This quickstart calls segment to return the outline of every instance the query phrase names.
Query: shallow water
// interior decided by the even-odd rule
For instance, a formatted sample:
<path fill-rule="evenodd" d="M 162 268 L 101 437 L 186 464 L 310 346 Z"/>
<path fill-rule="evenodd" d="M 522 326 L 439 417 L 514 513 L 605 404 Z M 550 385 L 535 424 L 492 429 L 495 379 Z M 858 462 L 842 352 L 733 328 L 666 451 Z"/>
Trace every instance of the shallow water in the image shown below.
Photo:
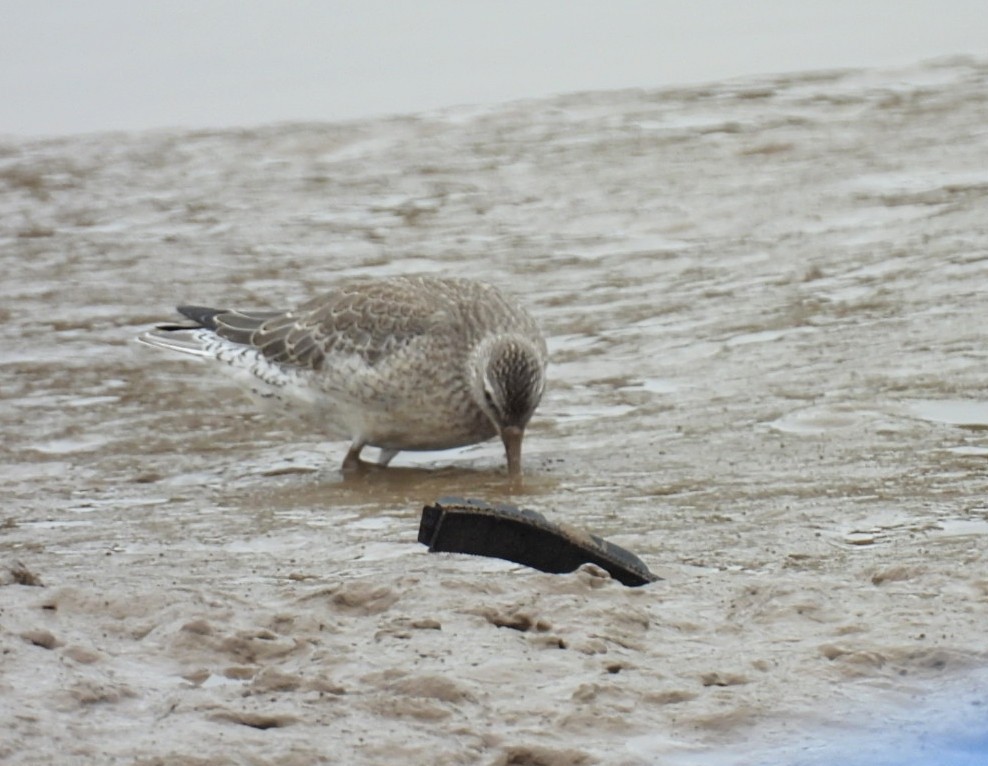
<path fill-rule="evenodd" d="M 988 65 L 962 60 L 898 72 L 816 73 L 664 91 L 620 91 L 368 122 L 8 141 L 0 145 L 3 346 L 0 350 L 3 506 L 0 515 L 0 756 L 14 762 L 276 763 L 745 763 L 810 761 L 820 743 L 922 728 L 937 700 L 954 700 L 937 725 L 976 719 L 987 698 L 975 689 L 949 696 L 987 666 L 988 556 L 985 300 L 988 283 Z M 138 347 L 132 338 L 181 302 L 285 307 L 346 276 L 441 272 L 490 280 L 518 295 L 544 326 L 552 356 L 550 390 L 526 438 L 524 487 L 508 484 L 499 443 L 443 453 L 401 454 L 388 472 L 344 480 L 336 470 L 347 445 L 322 441 L 317 430 L 259 415 L 208 366 Z M 429 554 L 415 541 L 421 505 L 445 494 L 510 501 L 593 531 L 637 552 L 664 581 L 632 590 L 588 572 L 556 577 L 498 561 Z"/>

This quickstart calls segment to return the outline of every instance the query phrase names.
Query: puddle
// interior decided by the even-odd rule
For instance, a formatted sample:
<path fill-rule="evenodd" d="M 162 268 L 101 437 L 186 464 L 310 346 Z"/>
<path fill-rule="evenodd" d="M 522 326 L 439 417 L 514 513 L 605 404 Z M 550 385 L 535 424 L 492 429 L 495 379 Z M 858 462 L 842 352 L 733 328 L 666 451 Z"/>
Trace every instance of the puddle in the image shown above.
<path fill-rule="evenodd" d="M 952 399 L 943 400 L 915 400 L 909 404 L 909 410 L 915 418 L 927 421 L 959 426 L 972 429 L 988 429 L 988 401 Z"/>
<path fill-rule="evenodd" d="M 945 451 L 955 454 L 965 456 L 980 457 L 984 457 L 988 458 L 988 446 L 984 447 L 969 445 L 960 446 L 949 448 Z"/>
<path fill-rule="evenodd" d="M 45 442 L 32 444 L 29 448 L 43 454 L 52 455 L 63 455 L 96 451 L 106 446 L 111 441 L 110 437 L 93 434 L 74 438 L 53 439 Z"/>
<path fill-rule="evenodd" d="M 938 522 L 939 530 L 933 533 L 946 537 L 978 535 L 988 535 L 988 518 L 981 518 L 979 519 L 951 519 L 943 520 Z"/>
<path fill-rule="evenodd" d="M 813 407 L 794 411 L 766 424 L 768 428 L 779 432 L 800 435 L 816 435 L 835 430 L 846 429 L 861 425 L 865 421 L 874 419 L 879 413 L 834 405 L 836 406 Z"/>
<path fill-rule="evenodd" d="M 677 384 L 667 380 L 652 378 L 647 378 L 639 381 L 633 381 L 621 387 L 625 390 L 636 391 L 642 391 L 655 394 L 672 394 L 679 390 L 680 386 Z"/>
<path fill-rule="evenodd" d="M 18 526 L 35 528 L 40 529 L 54 529 L 84 527 L 92 526 L 97 522 L 86 520 L 29 520 L 25 521 L 18 521 Z"/>
<path fill-rule="evenodd" d="M 811 327 L 803 327 L 801 328 L 791 328 L 779 330 L 763 330 L 740 334 L 731 337 L 724 341 L 724 345 L 729 348 L 733 348 L 752 344 L 763 343 L 770 343 L 785 338 L 817 332 L 816 329 Z"/>
<path fill-rule="evenodd" d="M 231 678 L 221 675 L 211 674 L 203 682 L 197 685 L 203 689 L 208 689 L 220 687 L 240 687 L 245 685 L 244 679 Z M 181 679 L 183 684 L 189 683 L 188 679 Z"/>

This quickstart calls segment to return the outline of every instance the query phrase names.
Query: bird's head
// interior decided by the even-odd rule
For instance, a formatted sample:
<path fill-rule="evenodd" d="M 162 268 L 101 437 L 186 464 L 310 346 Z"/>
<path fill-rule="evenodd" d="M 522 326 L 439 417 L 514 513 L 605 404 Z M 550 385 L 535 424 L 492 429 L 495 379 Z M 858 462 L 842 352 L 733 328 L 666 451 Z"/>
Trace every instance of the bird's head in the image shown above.
<path fill-rule="evenodd" d="M 474 357 L 472 386 L 475 402 L 495 426 L 505 447 L 509 475 L 516 476 L 521 475 L 521 447 L 524 430 L 540 401 L 545 387 L 545 351 L 523 336 L 504 335 L 492 338 L 480 345 Z"/>

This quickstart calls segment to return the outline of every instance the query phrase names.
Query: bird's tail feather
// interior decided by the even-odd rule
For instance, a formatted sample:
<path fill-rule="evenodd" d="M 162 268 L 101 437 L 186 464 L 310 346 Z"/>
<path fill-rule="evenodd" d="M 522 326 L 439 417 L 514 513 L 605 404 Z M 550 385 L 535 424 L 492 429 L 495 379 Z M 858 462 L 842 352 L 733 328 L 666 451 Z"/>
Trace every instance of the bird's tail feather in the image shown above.
<path fill-rule="evenodd" d="M 234 344 L 250 345 L 254 333 L 265 321 L 285 313 L 280 311 L 232 311 L 201 306 L 183 305 L 176 309 L 191 322 L 185 323 L 162 323 L 138 336 L 137 341 L 150 346 L 201 357 L 215 357 L 215 344 L 208 342 L 218 336 Z"/>
<path fill-rule="evenodd" d="M 178 312 L 194 322 L 197 326 L 212 330 L 217 329 L 216 318 L 217 315 L 228 313 L 226 309 L 218 309 L 209 307 L 192 305 L 182 305 L 177 307 Z M 159 325 L 159 329 L 170 329 L 168 328 L 163 328 Z"/>
<path fill-rule="evenodd" d="M 164 325 L 137 335 L 138 342 L 153 347 L 205 358 L 215 356 L 205 349 L 199 334 L 202 328 L 176 325 Z"/>

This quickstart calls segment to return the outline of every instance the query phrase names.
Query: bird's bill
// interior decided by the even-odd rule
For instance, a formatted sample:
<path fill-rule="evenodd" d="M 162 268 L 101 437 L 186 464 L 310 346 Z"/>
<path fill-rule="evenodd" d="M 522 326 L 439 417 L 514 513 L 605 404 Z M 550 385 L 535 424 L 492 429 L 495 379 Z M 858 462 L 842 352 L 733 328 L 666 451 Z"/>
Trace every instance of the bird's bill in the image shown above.
<path fill-rule="evenodd" d="M 521 448 L 524 430 L 521 428 L 512 426 L 502 428 L 501 435 L 502 441 L 504 445 L 507 461 L 508 471 L 509 476 L 520 476 L 522 472 L 521 459 Z"/>

